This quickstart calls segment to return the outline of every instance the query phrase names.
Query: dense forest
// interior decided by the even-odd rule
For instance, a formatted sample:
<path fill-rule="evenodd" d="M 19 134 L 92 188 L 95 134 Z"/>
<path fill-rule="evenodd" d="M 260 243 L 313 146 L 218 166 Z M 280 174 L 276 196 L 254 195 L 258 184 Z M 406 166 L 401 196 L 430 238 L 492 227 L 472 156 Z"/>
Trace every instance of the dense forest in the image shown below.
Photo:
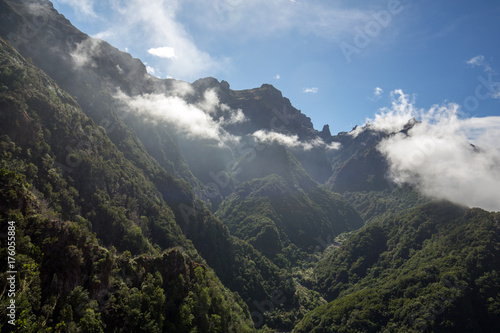
<path fill-rule="evenodd" d="M 380 141 L 390 135 L 367 128 L 358 136 L 342 133 L 332 136 L 327 126 L 321 132 L 314 129 L 311 120 L 271 85 L 237 91 L 211 77 L 190 84 L 172 79 L 160 80 L 147 74 L 144 64 L 102 41 L 96 42 L 91 65 L 76 66 L 71 55 L 84 43 L 95 41 L 74 27 L 46 1 L 0 1 L 0 58 L 0 260 L 3 268 L 0 272 L 0 331 L 30 332 L 495 332 L 500 325 L 500 214 L 423 196 L 414 186 L 395 184 L 387 177 L 388 163 L 377 148 Z M 210 115 L 220 136 L 239 139 L 231 141 L 206 140 L 183 135 L 175 125 L 136 108 L 148 106 L 146 95 L 179 100 L 180 87 L 186 91 L 181 104 L 201 110 L 211 95 Z M 258 142 L 252 134 L 276 131 L 295 136 L 311 148 L 290 147 L 274 142 Z M 34 31 L 26 39 L 23 30 L 29 22 Z M 7 308 L 15 300 L 15 312 Z M 34 13 L 30 4 L 40 5 Z"/>

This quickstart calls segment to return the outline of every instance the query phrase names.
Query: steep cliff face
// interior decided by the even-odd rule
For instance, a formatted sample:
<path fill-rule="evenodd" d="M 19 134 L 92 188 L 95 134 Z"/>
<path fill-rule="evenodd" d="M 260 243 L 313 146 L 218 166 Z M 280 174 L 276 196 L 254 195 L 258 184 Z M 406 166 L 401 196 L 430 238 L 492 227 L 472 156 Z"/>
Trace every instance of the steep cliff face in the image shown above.
<path fill-rule="evenodd" d="M 170 191 L 180 197 L 190 198 L 185 185 L 177 181 L 154 163 L 143 169 L 126 159 L 109 138 L 104 130 L 83 113 L 78 104 L 48 76 L 28 62 L 2 39 L 0 48 L 2 90 L 0 94 L 0 104 L 2 108 L 2 141 L 6 146 L 14 145 L 19 152 L 5 160 L 5 163 L 16 161 L 30 166 L 29 181 L 49 200 L 56 210 L 66 219 L 82 218 L 90 223 L 93 229 L 104 243 L 137 253 L 151 249 L 151 245 L 145 236 L 160 226 L 169 233 L 153 233 L 153 237 L 160 236 L 155 241 L 167 246 L 188 245 L 179 227 L 173 218 L 172 211 L 163 200 L 162 196 L 155 184 L 160 179 L 170 183 Z"/>
<path fill-rule="evenodd" d="M 228 104 L 235 108 L 240 108 L 245 111 L 251 121 L 249 125 L 245 129 L 249 135 L 255 131 L 263 129 L 293 133 L 304 139 L 310 138 L 316 135 L 311 119 L 292 106 L 290 100 L 282 96 L 282 93 L 273 86 L 268 84 L 264 84 L 259 88 L 237 91 L 229 91 L 229 97 Z"/>
<path fill-rule="evenodd" d="M 162 126 L 145 128 L 142 119 L 133 113 L 125 112 L 115 96 L 118 91 L 131 95 L 150 93 L 157 91 L 167 91 L 176 81 L 162 81 L 147 75 L 146 68 L 140 60 L 132 58 L 128 53 L 122 52 L 101 40 L 91 38 L 77 29 L 53 8 L 49 1 L 2 1 L 3 18 L 0 28 L 0 35 L 11 43 L 25 57 L 31 59 L 36 66 L 40 68 L 56 81 L 60 87 L 76 98 L 83 111 L 97 124 L 105 128 L 109 137 L 125 156 L 137 166 L 143 167 L 147 164 L 159 164 L 175 176 L 183 179 L 198 189 L 201 185 L 190 172 L 172 134 Z"/>
<path fill-rule="evenodd" d="M 49 330 L 58 332 L 73 331 L 102 332 L 110 330 L 125 331 L 178 332 L 199 329 L 203 331 L 255 332 L 248 309 L 240 297 L 225 288 L 210 268 L 195 261 L 180 248 L 173 248 L 167 251 L 144 254 L 132 257 L 129 251 L 118 253 L 114 247 L 106 248 L 100 245 L 94 233 L 90 232 L 81 220 L 76 222 L 57 219 L 57 214 L 48 207 L 46 199 L 26 180 L 25 176 L 5 169 L 6 156 L 2 156 L 2 167 L 0 171 L 0 211 L 1 231 L 7 233 L 7 226 L 15 228 L 16 247 L 15 264 L 18 269 L 16 276 L 16 302 L 17 310 L 14 327 L 3 318 L 0 322 L 1 328 L 7 330 L 17 326 L 25 332 L 38 332 Z M 0 259 L 7 261 L 7 251 L 3 246 L 0 252 Z M 0 303 L 7 308 L 8 299 L 3 297 Z M 0 273 L 4 282 L 7 277 L 6 273 Z"/>
<path fill-rule="evenodd" d="M 378 191 L 386 189 L 390 187 L 389 178 L 387 174 L 388 166 L 387 162 L 384 156 L 378 151 L 377 146 L 383 139 L 388 137 L 388 134 L 376 131 L 366 128 L 358 134 L 348 133 L 343 132 L 335 136 L 335 140 L 341 143 L 341 149 L 331 152 L 332 164 L 332 174 L 326 183 L 331 190 L 341 193 L 346 192 L 365 191 L 369 191 L 373 190 Z"/>

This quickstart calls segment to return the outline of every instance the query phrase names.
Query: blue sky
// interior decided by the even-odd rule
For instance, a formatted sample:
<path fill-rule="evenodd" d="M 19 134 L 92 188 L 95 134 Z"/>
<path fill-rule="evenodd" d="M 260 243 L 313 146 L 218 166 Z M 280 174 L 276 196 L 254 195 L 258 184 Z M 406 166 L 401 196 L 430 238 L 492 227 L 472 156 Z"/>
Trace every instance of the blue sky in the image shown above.
<path fill-rule="evenodd" d="M 435 104 L 453 102 L 459 105 L 462 117 L 480 117 L 500 115 L 500 1 L 432 0 L 411 1 L 383 0 L 326 1 L 286 0 L 214 0 L 210 1 L 188 0 L 117 0 L 105 1 L 53 0 L 55 8 L 83 32 L 102 39 L 142 60 L 157 77 L 171 77 L 191 82 L 201 77 L 212 76 L 230 83 L 232 89 L 244 89 L 257 87 L 264 83 L 272 84 L 291 100 L 293 105 L 310 117 L 318 130 L 329 123 L 332 133 L 347 131 L 373 117 L 380 108 L 391 104 L 391 92 L 399 89 L 415 98 L 417 107 L 428 109 Z"/>

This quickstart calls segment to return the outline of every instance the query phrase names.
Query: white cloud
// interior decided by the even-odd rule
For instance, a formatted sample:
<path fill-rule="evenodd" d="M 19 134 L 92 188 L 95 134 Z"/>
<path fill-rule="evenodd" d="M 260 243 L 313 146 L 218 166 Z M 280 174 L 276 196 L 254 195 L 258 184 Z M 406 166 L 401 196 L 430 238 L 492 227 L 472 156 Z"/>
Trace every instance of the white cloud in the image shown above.
<path fill-rule="evenodd" d="M 356 137 L 360 134 L 365 130 L 367 125 L 363 126 L 365 127 L 357 126 L 355 126 L 348 134 L 354 137 Z"/>
<path fill-rule="evenodd" d="M 377 101 L 381 99 L 384 91 L 383 90 L 382 88 L 378 87 L 376 87 L 373 92 L 372 94 L 373 95 L 367 98 L 372 101 Z"/>
<path fill-rule="evenodd" d="M 184 98 L 194 94 L 195 91 L 191 84 L 188 83 L 183 81 L 178 81 L 174 80 L 173 82 L 174 82 L 170 88 L 169 86 L 168 93 L 170 93 L 172 97 L 173 96 Z"/>
<path fill-rule="evenodd" d="M 215 140 L 219 141 L 221 139 L 217 124 L 214 123 L 209 115 L 195 106 L 188 104 L 179 97 L 170 97 L 160 94 L 148 94 L 140 96 L 131 97 L 122 93 L 115 96 L 125 103 L 132 111 L 137 113 L 144 117 L 153 120 L 164 121 L 175 126 L 181 131 L 185 133 L 190 137 L 194 137 Z"/>
<path fill-rule="evenodd" d="M 97 39 L 106 40 L 112 39 L 113 37 L 117 37 L 115 32 L 109 30 L 103 31 L 102 31 L 90 36 Z M 128 48 L 125 48 L 125 52 L 129 52 Z"/>
<path fill-rule="evenodd" d="M 484 62 L 484 57 L 483 55 L 479 55 L 477 56 L 476 56 L 467 61 L 466 63 L 473 66 L 477 66 Z"/>
<path fill-rule="evenodd" d="M 118 0 L 108 3 L 111 7 L 109 11 L 115 14 L 107 18 L 107 26 L 98 35 L 107 37 L 106 40 L 112 44 L 121 47 L 126 44 L 135 46 L 135 51 L 143 49 L 156 56 L 170 59 L 166 62 L 155 63 L 155 68 L 160 72 L 176 78 L 191 81 L 204 76 L 213 76 L 217 73 L 224 72 L 228 67 L 230 60 L 226 58 L 215 58 L 197 46 L 193 37 L 177 17 L 185 3 L 178 0 L 151 0 L 146 2 L 138 0 L 123 1 Z M 161 47 L 155 47 L 158 45 L 169 45 Z"/>
<path fill-rule="evenodd" d="M 276 74 L 274 77 L 274 79 L 279 80 L 280 78 L 280 74 Z"/>
<path fill-rule="evenodd" d="M 337 1 L 320 2 L 316 1 L 300 1 L 278 0 L 274 1 L 260 0 L 249 1 L 231 0 L 200 1 L 194 0 L 151 0 L 146 2 L 138 0 L 117 0 L 98 2 L 92 1 L 60 0 L 65 3 L 69 3 L 84 16 L 91 18 L 95 16 L 94 8 L 103 19 L 98 21 L 103 30 L 96 35 L 121 49 L 134 44 L 134 56 L 142 57 L 141 50 L 151 50 L 160 45 L 167 45 L 175 50 L 175 58 L 168 56 L 169 62 L 155 63 L 155 67 L 161 72 L 180 79 L 191 81 L 203 76 L 216 76 L 227 71 L 231 64 L 230 56 L 223 55 L 214 56 L 213 52 L 223 52 L 221 48 L 216 51 L 210 51 L 211 46 L 222 41 L 245 43 L 249 41 L 261 41 L 266 38 L 281 38 L 284 33 L 300 34 L 304 36 L 315 35 L 330 41 L 351 36 L 355 28 L 373 20 L 373 11 L 386 7 L 386 1 L 379 0 L 376 4 L 364 8 L 360 8 L 348 3 Z M 162 54 L 172 56 L 171 52 Z"/>
<path fill-rule="evenodd" d="M 155 76 L 156 72 L 156 69 L 154 67 L 147 65 L 146 67 L 147 73 L 153 76 Z"/>
<path fill-rule="evenodd" d="M 324 147 L 328 150 L 337 150 L 341 148 L 341 144 L 338 142 L 333 142 L 329 144 Z"/>
<path fill-rule="evenodd" d="M 454 104 L 435 106 L 426 111 L 418 109 L 400 92 L 399 97 L 390 109 L 386 109 L 377 120 L 379 128 L 395 130 L 397 124 L 404 125 L 403 116 L 419 117 L 419 121 L 406 134 L 400 133 L 391 136 L 381 142 L 378 148 L 387 157 L 390 164 L 390 176 L 398 183 L 409 183 L 414 185 L 424 194 L 432 197 L 444 199 L 469 206 L 476 206 L 489 210 L 500 210 L 500 197 L 497 192 L 500 187 L 500 117 L 472 118 L 459 118 L 459 106 Z M 387 125 L 381 125 L 385 121 Z"/>
<path fill-rule="evenodd" d="M 391 92 L 390 95 L 392 99 L 391 108 L 381 108 L 379 113 L 376 114 L 374 119 L 366 119 L 366 123 L 362 126 L 358 126 L 353 130 L 349 134 L 355 137 L 368 128 L 388 133 L 395 133 L 402 130 L 409 122 L 424 115 L 424 111 L 415 107 L 414 102 L 415 97 L 414 96 L 410 99 L 409 95 L 404 94 L 400 88 Z"/>
<path fill-rule="evenodd" d="M 303 88 L 303 93 L 310 93 L 315 94 L 319 92 L 319 88 L 317 87 L 311 87 L 307 88 Z"/>
<path fill-rule="evenodd" d="M 248 121 L 248 120 L 241 109 L 238 109 L 234 111 L 231 110 L 229 117 L 230 118 L 226 120 L 225 117 L 222 117 L 221 119 L 221 123 L 225 125 L 228 124 L 237 124 L 242 123 Z"/>
<path fill-rule="evenodd" d="M 75 49 L 70 54 L 74 63 L 76 67 L 83 67 L 87 66 L 96 67 L 97 65 L 95 62 L 94 57 L 99 55 L 101 40 L 93 38 L 87 38 L 77 45 Z"/>
<path fill-rule="evenodd" d="M 334 142 L 328 145 L 324 142 L 321 138 L 317 137 L 315 139 L 307 141 L 300 141 L 297 135 L 287 135 L 282 133 L 266 131 L 267 130 L 258 130 L 251 135 L 259 142 L 262 143 L 277 143 L 284 146 L 288 148 L 295 148 L 305 150 L 310 150 L 314 148 L 319 148 L 323 147 L 329 150 L 336 150 L 340 148 L 340 143 Z"/>
<path fill-rule="evenodd" d="M 197 106 L 202 109 L 211 114 L 215 113 L 216 109 L 220 106 L 220 102 L 217 94 L 215 89 L 207 89 L 204 93 L 204 97 L 203 101 L 198 103 Z M 223 104 L 223 108 L 227 108 L 227 106 Z"/>
<path fill-rule="evenodd" d="M 149 48 L 147 52 L 155 56 L 162 58 L 172 59 L 176 57 L 174 48 L 170 47 L 160 47 L 158 48 Z"/>
<path fill-rule="evenodd" d="M 298 147 L 300 144 L 299 139 L 297 135 L 287 135 L 280 133 L 274 132 L 270 132 L 263 130 L 258 130 L 251 135 L 259 141 L 259 142 L 263 142 L 268 143 L 274 142 L 278 143 L 287 147 Z"/>
<path fill-rule="evenodd" d="M 494 72 L 493 70 L 487 61 L 486 61 L 484 56 L 482 55 L 478 55 L 465 62 L 473 67 L 479 67 L 483 68 L 484 71 L 488 73 L 492 73 Z"/>
<path fill-rule="evenodd" d="M 170 92 L 173 95 L 155 94 L 146 94 L 131 97 L 120 91 L 114 96 L 124 104 L 123 111 L 128 112 L 134 112 L 144 118 L 156 122 L 164 122 L 175 128 L 181 133 L 187 136 L 188 138 L 210 140 L 216 142 L 222 146 L 234 142 L 238 142 L 240 138 L 230 134 L 224 129 L 224 125 L 239 123 L 247 120 L 241 110 L 232 110 L 227 105 L 220 103 L 218 97 L 212 89 L 205 92 L 203 101 L 196 104 L 190 104 L 182 98 L 192 93 L 192 88 L 188 89 L 182 82 L 176 82 Z M 223 117 L 215 120 L 212 116 L 216 108 L 225 113 L 227 120 Z"/>

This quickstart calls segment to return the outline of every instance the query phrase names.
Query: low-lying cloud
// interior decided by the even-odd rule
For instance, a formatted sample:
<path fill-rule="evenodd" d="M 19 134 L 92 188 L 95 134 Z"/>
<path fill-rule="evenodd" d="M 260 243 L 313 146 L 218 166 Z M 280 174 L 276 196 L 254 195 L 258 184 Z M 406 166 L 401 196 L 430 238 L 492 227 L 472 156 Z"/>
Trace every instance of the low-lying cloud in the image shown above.
<path fill-rule="evenodd" d="M 321 138 L 317 137 L 315 139 L 307 141 L 300 141 L 298 135 L 287 135 L 282 133 L 265 131 L 266 130 L 258 130 L 251 135 L 259 142 L 262 143 L 277 143 L 284 146 L 288 148 L 295 148 L 303 150 L 310 150 L 314 148 L 324 148 L 330 150 L 336 150 L 340 148 L 340 143 L 336 142 L 332 142 L 331 144 L 326 144 Z"/>
<path fill-rule="evenodd" d="M 397 183 L 407 183 L 415 185 L 422 193 L 431 197 L 445 199 L 464 205 L 498 211 L 500 210 L 500 196 L 498 191 L 500 187 L 500 117 L 466 118 L 460 117 L 459 106 L 455 104 L 437 105 L 426 111 L 417 108 L 402 91 L 396 91 L 392 107 L 385 109 L 367 126 L 393 133 L 402 129 L 413 118 L 419 120 L 405 133 L 399 132 L 382 141 L 377 148 L 388 158 L 390 166 L 390 176 Z"/>
<path fill-rule="evenodd" d="M 364 129 L 367 128 L 388 133 L 394 133 L 403 129 L 411 119 L 425 117 L 425 112 L 416 108 L 415 105 L 415 97 L 410 98 L 408 95 L 404 94 L 402 90 L 396 90 L 391 93 L 392 102 L 390 107 L 380 109 L 380 113 L 376 114 L 374 119 L 367 119 Z M 355 135 L 359 133 L 363 128 L 359 128 L 357 132 L 351 132 Z"/>
<path fill-rule="evenodd" d="M 99 54 L 101 46 L 102 40 L 95 38 L 88 38 L 77 44 L 75 49 L 70 53 L 70 55 L 74 64 L 77 68 L 82 68 L 88 66 L 96 68 L 97 66 L 95 59 Z"/>
<path fill-rule="evenodd" d="M 210 140 L 217 143 L 221 146 L 231 143 L 239 142 L 240 138 L 227 132 L 224 128 L 225 125 L 243 122 L 247 120 L 241 109 L 233 110 L 226 105 L 220 102 L 216 94 L 213 90 L 207 90 L 204 95 L 204 99 L 200 102 L 193 104 L 187 102 L 182 97 L 189 94 L 189 90 L 181 85 L 178 90 L 172 90 L 179 93 L 168 96 L 164 94 L 146 94 L 134 96 L 130 96 L 120 91 L 114 96 L 125 105 L 124 111 L 133 112 L 146 119 L 156 122 L 163 122 L 172 126 L 181 133 L 192 139 L 199 139 Z M 217 108 L 222 115 L 216 118 L 214 113 Z"/>

